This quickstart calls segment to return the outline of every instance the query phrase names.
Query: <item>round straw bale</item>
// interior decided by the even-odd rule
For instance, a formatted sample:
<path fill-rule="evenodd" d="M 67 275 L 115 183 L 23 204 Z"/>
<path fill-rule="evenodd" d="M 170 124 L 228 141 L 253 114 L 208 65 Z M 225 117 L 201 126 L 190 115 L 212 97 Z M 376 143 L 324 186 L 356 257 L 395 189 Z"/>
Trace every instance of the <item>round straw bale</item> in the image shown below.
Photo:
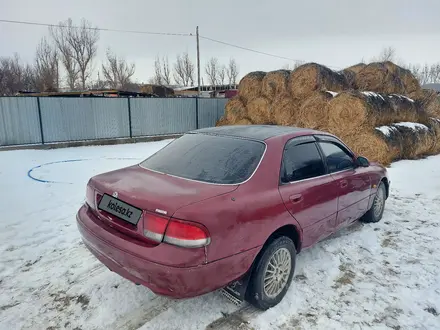
<path fill-rule="evenodd" d="M 436 137 L 434 131 L 424 124 L 403 122 L 377 128 L 382 134 L 382 136 L 392 151 L 393 160 L 408 159 L 417 159 L 432 153 L 432 152 L 435 147 Z"/>
<path fill-rule="evenodd" d="M 327 67 L 314 63 L 308 63 L 300 66 L 291 73 L 289 83 L 289 88 L 293 97 L 300 99 L 304 99 L 312 94 L 313 92 L 327 90 L 338 92 L 348 89 L 349 86 L 345 76 L 341 73 L 333 71 Z"/>
<path fill-rule="evenodd" d="M 440 118 L 440 96 L 437 91 L 431 90 L 421 90 L 410 94 L 411 97 L 424 108 L 425 112 L 429 115 L 433 117 Z"/>
<path fill-rule="evenodd" d="M 361 127 L 367 127 L 371 129 L 377 126 L 388 125 L 397 122 L 416 122 L 420 121 L 425 122 L 427 116 L 421 107 L 414 101 L 406 97 L 397 94 L 391 95 L 385 95 L 372 92 L 359 92 L 354 91 L 350 92 L 342 92 L 329 102 L 329 129 L 336 134 L 355 134 Z"/>
<path fill-rule="evenodd" d="M 359 63 L 359 64 L 354 65 L 347 68 L 341 71 L 341 72 L 346 78 L 348 85 L 350 89 L 357 89 L 356 82 L 356 74 L 366 66 L 367 65 L 363 63 Z"/>
<path fill-rule="evenodd" d="M 384 139 L 380 135 L 370 129 L 365 131 L 360 131 L 356 134 L 350 135 L 342 138 L 345 143 L 357 154 L 365 157 L 371 161 L 378 162 L 384 165 L 389 165 L 393 159 L 388 145 Z"/>
<path fill-rule="evenodd" d="M 431 151 L 432 154 L 439 154 L 440 152 L 440 119 L 436 118 L 430 118 L 430 122 L 429 122 L 428 126 L 430 129 L 434 134 L 434 144 Z"/>
<path fill-rule="evenodd" d="M 300 103 L 296 100 L 295 100 L 286 92 L 275 97 L 275 98 L 271 106 L 272 120 L 274 123 L 278 125 L 293 126 L 297 125 L 296 118 L 296 114 L 298 111 Z"/>
<path fill-rule="evenodd" d="M 253 123 L 258 124 L 272 124 L 271 118 L 270 103 L 268 99 L 263 97 L 258 98 L 254 99 L 247 104 L 248 117 Z"/>
<path fill-rule="evenodd" d="M 329 112 L 328 108 L 329 102 L 333 97 L 332 93 L 326 92 L 316 92 L 307 98 L 299 109 L 297 116 L 297 120 L 298 126 L 313 129 L 319 129 L 324 130 L 328 129 Z"/>
<path fill-rule="evenodd" d="M 246 102 L 249 102 L 254 99 L 261 96 L 262 85 L 262 81 L 266 74 L 265 72 L 260 71 L 256 71 L 246 74 L 241 80 L 238 87 L 239 91 L 239 95 L 243 97 Z"/>
<path fill-rule="evenodd" d="M 355 83 L 358 89 L 366 91 L 371 91 L 380 93 L 391 94 L 395 93 L 398 94 L 406 94 L 405 86 L 399 76 L 388 70 L 386 66 L 382 63 L 371 63 L 366 66 L 357 73 L 356 76 Z"/>
<path fill-rule="evenodd" d="M 247 113 L 246 107 L 245 107 L 243 98 L 239 96 L 235 96 L 228 101 L 225 107 L 225 118 L 229 121 L 230 121 L 234 118 L 242 118 L 246 117 Z"/>
<path fill-rule="evenodd" d="M 412 74 L 410 70 L 401 67 L 389 61 L 387 61 L 383 63 L 384 65 L 390 72 L 399 77 L 403 84 L 405 90 L 405 94 L 407 95 L 415 92 L 421 90 L 421 88 L 419 82 L 416 77 Z"/>
<path fill-rule="evenodd" d="M 277 71 L 273 71 L 266 74 L 262 81 L 262 95 L 271 100 L 272 100 L 278 95 L 286 93 L 288 86 L 288 81 L 290 74 L 290 70 L 279 70 Z"/>

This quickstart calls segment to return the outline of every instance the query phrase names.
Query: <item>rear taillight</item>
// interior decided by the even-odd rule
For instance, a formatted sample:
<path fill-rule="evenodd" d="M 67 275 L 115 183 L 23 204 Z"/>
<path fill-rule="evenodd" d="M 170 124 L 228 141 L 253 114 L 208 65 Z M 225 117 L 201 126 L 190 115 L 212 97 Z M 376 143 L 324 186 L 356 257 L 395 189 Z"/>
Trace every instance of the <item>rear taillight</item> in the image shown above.
<path fill-rule="evenodd" d="M 210 238 L 208 234 L 206 229 L 199 225 L 192 223 L 182 221 L 178 220 L 171 220 L 166 230 L 164 237 L 164 242 L 174 245 L 183 247 L 192 248 L 207 246 L 210 242 Z"/>
<path fill-rule="evenodd" d="M 210 243 L 210 238 L 206 229 L 202 226 L 198 224 L 174 219 L 169 220 L 159 216 L 148 213 L 144 218 L 144 236 L 156 242 L 164 242 L 172 245 L 189 248 L 194 248 L 206 246 Z"/>
<path fill-rule="evenodd" d="M 146 214 L 144 218 L 144 230 L 143 232 L 145 237 L 157 242 L 162 242 L 167 225 L 169 220 L 165 218 L 151 214 Z"/>

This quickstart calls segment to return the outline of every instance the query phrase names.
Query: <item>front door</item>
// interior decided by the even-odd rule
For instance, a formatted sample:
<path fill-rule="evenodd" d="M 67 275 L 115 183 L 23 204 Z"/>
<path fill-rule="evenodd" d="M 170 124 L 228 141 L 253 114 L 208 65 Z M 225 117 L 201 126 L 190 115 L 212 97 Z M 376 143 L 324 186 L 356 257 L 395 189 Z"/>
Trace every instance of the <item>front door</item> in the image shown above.
<path fill-rule="evenodd" d="M 337 209 L 338 188 L 332 176 L 327 174 L 322 158 L 314 139 L 304 142 L 304 139 L 295 138 L 287 142 L 284 152 L 281 171 L 279 191 L 287 209 L 300 225 L 303 231 L 303 247 L 306 248 L 329 235 L 335 230 L 336 223 Z"/>
<path fill-rule="evenodd" d="M 347 225 L 360 218 L 367 210 L 369 201 L 371 185 L 369 176 L 366 168 L 356 166 L 353 155 L 341 144 L 334 140 L 324 140 L 318 142 L 326 161 L 327 169 L 337 183 L 339 193 L 338 204 L 337 226 L 340 227 Z"/>

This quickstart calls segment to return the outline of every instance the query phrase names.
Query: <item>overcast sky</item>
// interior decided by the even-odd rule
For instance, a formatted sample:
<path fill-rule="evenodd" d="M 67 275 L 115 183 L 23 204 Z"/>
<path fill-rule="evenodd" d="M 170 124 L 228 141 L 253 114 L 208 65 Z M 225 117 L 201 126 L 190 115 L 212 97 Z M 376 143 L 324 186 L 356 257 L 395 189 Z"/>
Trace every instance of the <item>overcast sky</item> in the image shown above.
<path fill-rule="evenodd" d="M 378 54 L 383 47 L 390 46 L 396 48 L 399 59 L 413 63 L 431 63 L 440 61 L 440 0 L 335 0 L 331 1 L 311 0 L 306 1 L 288 0 L 279 1 L 239 0 L 208 1 L 184 0 L 126 0 L 122 1 L 80 0 L 69 1 L 59 0 L 22 1 L 0 0 L 0 19 L 28 21 L 55 24 L 70 17 L 75 23 L 85 18 L 96 26 L 104 28 L 161 32 L 194 33 L 198 24 L 201 35 L 245 47 L 294 59 L 316 62 L 337 68 L 351 65 Z M 154 59 L 157 55 L 168 55 L 172 62 L 178 53 L 188 51 L 195 61 L 196 51 L 196 39 L 191 37 L 159 36 L 100 32 L 98 63 L 104 57 L 106 48 L 111 47 L 114 52 L 136 63 L 136 81 L 145 82 L 151 77 Z M 213 55 L 226 64 L 230 57 L 235 58 L 240 68 L 240 76 L 250 71 L 259 70 L 268 71 L 280 68 L 289 61 L 258 54 L 201 39 L 201 67 Z M 0 56 L 7 56 L 18 53 L 24 61 L 32 61 L 35 48 L 41 37 L 49 34 L 46 27 L 0 23 Z"/>

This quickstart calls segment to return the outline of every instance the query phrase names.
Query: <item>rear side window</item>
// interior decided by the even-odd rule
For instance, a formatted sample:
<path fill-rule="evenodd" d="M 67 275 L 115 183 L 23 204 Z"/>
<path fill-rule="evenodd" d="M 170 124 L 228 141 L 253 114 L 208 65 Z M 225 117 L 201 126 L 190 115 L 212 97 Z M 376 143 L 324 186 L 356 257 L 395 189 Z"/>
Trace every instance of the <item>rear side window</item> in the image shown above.
<path fill-rule="evenodd" d="M 315 143 L 306 143 L 304 144 L 287 146 L 284 152 L 283 158 L 281 178 L 281 182 L 285 183 L 297 181 L 311 178 L 323 175 L 325 174 L 325 167 L 317 147 Z"/>
<path fill-rule="evenodd" d="M 329 142 L 320 142 L 319 144 L 322 150 L 325 157 L 329 173 L 332 173 L 348 169 L 354 168 L 354 163 L 352 158 L 347 152 L 337 145 Z"/>
<path fill-rule="evenodd" d="M 141 163 L 142 167 L 178 177 L 211 183 L 222 184 L 237 184 L 247 180 L 256 169 L 262 157 L 265 150 L 265 143 L 250 140 L 201 134 L 186 134 L 168 145 L 164 148 Z"/>

